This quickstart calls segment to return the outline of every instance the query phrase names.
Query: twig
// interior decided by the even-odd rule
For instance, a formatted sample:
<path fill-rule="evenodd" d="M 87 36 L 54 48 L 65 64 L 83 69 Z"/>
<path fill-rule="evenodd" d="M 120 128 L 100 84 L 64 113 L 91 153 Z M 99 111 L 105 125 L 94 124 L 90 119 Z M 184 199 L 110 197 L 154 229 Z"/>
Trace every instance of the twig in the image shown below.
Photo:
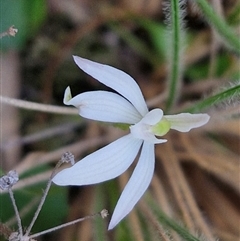
<path fill-rule="evenodd" d="M 103 218 L 105 218 L 108 214 L 107 209 L 106 211 L 105 209 L 97 213 L 90 215 L 86 216 L 82 218 L 77 219 L 73 221 L 71 221 L 67 223 L 54 227 L 44 231 L 42 231 L 38 233 L 34 234 L 28 237 L 31 239 L 31 238 L 35 238 L 41 235 L 52 232 L 65 227 L 72 225 L 85 220 L 89 219 L 94 218 L 94 217 L 99 215 L 100 216 Z"/>
<path fill-rule="evenodd" d="M 62 114 L 71 114 L 73 115 L 78 114 L 78 110 L 75 108 L 64 107 L 38 103 L 16 99 L 8 97 L 5 97 L 0 95 L 0 103 L 4 103 L 10 105 L 21 108 L 26 109 L 45 112 L 51 113 Z"/>
<path fill-rule="evenodd" d="M 17 207 L 14 197 L 13 192 L 11 188 L 9 188 L 8 191 L 13 205 L 15 213 L 17 220 L 19 232 L 20 237 L 24 236 L 23 235 L 23 232 L 22 227 L 21 220 Z"/>
<path fill-rule="evenodd" d="M 62 160 L 60 160 L 55 167 L 48 181 L 47 185 L 40 202 L 38 207 L 31 222 L 26 231 L 25 236 L 28 236 L 31 231 L 32 228 L 40 212 L 45 201 L 47 195 L 50 188 L 53 176 L 54 176 L 56 171 L 60 166 L 63 163 Z"/>

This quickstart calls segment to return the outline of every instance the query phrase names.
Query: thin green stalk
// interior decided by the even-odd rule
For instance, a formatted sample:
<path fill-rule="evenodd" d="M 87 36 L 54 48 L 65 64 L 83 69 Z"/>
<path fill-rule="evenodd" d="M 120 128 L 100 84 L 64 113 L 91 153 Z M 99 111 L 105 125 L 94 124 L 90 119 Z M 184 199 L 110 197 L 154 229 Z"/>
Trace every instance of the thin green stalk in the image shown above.
<path fill-rule="evenodd" d="M 226 45 L 231 48 L 235 51 L 240 54 L 240 41 L 238 36 L 234 34 L 234 33 L 231 28 L 225 21 L 225 20 L 216 14 L 214 10 L 209 4 L 206 0 L 195 0 L 201 10 L 211 25 L 225 41 Z"/>
<path fill-rule="evenodd" d="M 183 2 L 178 0 L 171 0 L 170 12 L 171 36 L 171 44 L 170 69 L 169 90 L 168 98 L 167 101 L 166 106 L 166 110 L 167 112 L 172 108 L 178 97 L 178 91 L 180 86 L 181 76 L 181 61 L 180 63 L 181 56 L 182 42 L 183 44 L 182 37 L 182 18 L 183 10 L 181 9 Z"/>
<path fill-rule="evenodd" d="M 184 108 L 184 112 L 190 112 L 194 113 L 195 112 L 199 112 L 203 110 L 204 109 L 206 109 L 215 104 L 217 104 L 227 100 L 232 100 L 236 98 L 238 96 L 240 96 L 240 84 L 237 85 L 224 91 L 223 91 L 215 95 L 209 97 L 199 102 L 194 104 L 195 105 L 189 108 L 185 109 Z"/>

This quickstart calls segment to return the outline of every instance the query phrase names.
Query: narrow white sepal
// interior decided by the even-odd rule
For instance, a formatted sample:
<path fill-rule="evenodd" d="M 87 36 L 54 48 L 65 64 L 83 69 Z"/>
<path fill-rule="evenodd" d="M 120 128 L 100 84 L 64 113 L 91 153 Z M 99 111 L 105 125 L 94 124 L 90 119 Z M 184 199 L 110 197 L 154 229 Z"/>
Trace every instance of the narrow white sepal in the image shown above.
<path fill-rule="evenodd" d="M 129 134 L 115 141 L 93 153 L 87 156 L 77 163 L 71 167 L 63 170 L 58 173 L 54 177 L 52 181 L 56 184 L 61 186 L 72 185 L 78 185 L 78 186 L 98 183 L 112 179 L 118 176 L 124 172 L 131 164 L 134 160 L 140 148 L 142 141 L 135 139 Z"/>
<path fill-rule="evenodd" d="M 205 124 L 209 121 L 210 117 L 208 114 L 198 114 L 184 113 L 180 113 L 182 114 L 171 115 L 167 115 L 163 116 L 171 123 L 171 129 L 173 129 L 177 130 L 181 132 L 187 132 L 191 130 L 192 128 L 196 128 L 201 126 Z"/>
<path fill-rule="evenodd" d="M 118 123 L 123 123 L 132 124 L 137 122 L 141 119 L 141 115 L 139 113 L 131 103 L 121 96 L 117 94 L 111 92 L 105 91 L 88 91 L 90 92 L 85 92 L 78 95 L 69 100 L 66 104 L 76 106 L 79 110 L 79 115 L 86 118 L 94 120 L 107 122 Z M 65 92 L 67 97 L 69 96 L 67 88 Z"/>
<path fill-rule="evenodd" d="M 152 179 L 154 171 L 155 160 L 154 155 L 154 145 L 144 141 L 141 154 L 139 160 L 135 169 L 131 177 L 123 191 L 118 201 L 111 219 L 110 223 L 108 227 L 109 230 L 114 228 L 133 208 L 140 199 L 145 192 L 149 185 Z"/>
<path fill-rule="evenodd" d="M 94 62 L 77 56 L 73 56 L 75 62 L 79 67 L 81 69 L 85 72 L 90 75 L 97 80 L 107 86 L 113 89 L 130 101 L 143 117 L 148 111 L 148 109 L 145 101 L 141 91 L 139 87 L 133 78 L 124 72 L 113 67 L 106 65 Z"/>

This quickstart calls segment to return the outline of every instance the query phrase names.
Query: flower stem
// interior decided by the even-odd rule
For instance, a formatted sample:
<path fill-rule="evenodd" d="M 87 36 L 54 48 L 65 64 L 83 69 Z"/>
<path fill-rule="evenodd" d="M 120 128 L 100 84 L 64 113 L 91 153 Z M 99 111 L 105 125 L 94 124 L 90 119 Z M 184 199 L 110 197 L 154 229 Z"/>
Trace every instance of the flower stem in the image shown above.
<path fill-rule="evenodd" d="M 18 210 L 17 206 L 15 201 L 13 192 L 11 188 L 9 188 L 8 191 L 13 205 L 16 217 L 17 218 L 18 228 L 19 231 L 18 231 L 21 238 L 23 235 L 23 231 L 22 227 L 21 220 Z"/>
<path fill-rule="evenodd" d="M 169 90 L 168 98 L 167 100 L 166 107 L 166 111 L 168 111 L 172 108 L 176 101 L 178 97 L 178 91 L 180 86 L 181 76 L 181 65 L 180 61 L 183 38 L 181 31 L 182 31 L 182 23 L 183 13 L 182 6 L 184 2 L 184 1 L 175 0 L 171 0 L 170 12 L 171 16 L 170 22 L 171 26 L 171 44 L 170 69 Z"/>
<path fill-rule="evenodd" d="M 214 9 L 212 8 L 206 0 L 195 0 L 201 10 L 209 22 L 212 26 L 225 41 L 226 45 L 231 48 L 235 51 L 240 54 L 240 44 L 239 37 L 236 35 L 234 33 L 230 27 L 225 21 L 224 19 L 223 19 L 215 13 Z"/>

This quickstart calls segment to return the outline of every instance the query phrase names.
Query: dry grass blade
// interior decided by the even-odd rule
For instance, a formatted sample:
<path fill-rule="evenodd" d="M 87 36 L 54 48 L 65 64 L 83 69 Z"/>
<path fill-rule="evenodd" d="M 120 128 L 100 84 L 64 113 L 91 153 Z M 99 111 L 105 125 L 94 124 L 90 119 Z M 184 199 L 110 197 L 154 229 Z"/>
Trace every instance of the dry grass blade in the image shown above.
<path fill-rule="evenodd" d="M 162 152 L 158 152 L 161 157 L 162 162 L 165 169 L 174 194 L 177 200 L 177 204 L 179 205 L 180 209 L 186 224 L 189 230 L 193 233 L 197 230 L 201 230 L 201 234 L 202 233 L 210 240 L 214 240 L 213 235 L 209 227 L 202 216 L 201 212 L 198 207 L 196 201 L 194 197 L 191 189 L 188 183 L 184 173 L 180 165 L 180 163 L 175 151 L 174 152 L 173 146 L 170 140 L 164 147 L 165 150 Z"/>
<path fill-rule="evenodd" d="M 239 179 L 239 159 L 237 155 L 225 149 L 221 148 L 221 146 L 215 144 L 213 140 L 206 138 L 198 136 L 198 138 L 192 136 L 192 138 L 181 135 L 181 140 L 183 144 L 187 151 L 187 155 L 185 154 L 182 159 L 189 160 L 197 164 L 208 172 L 213 174 L 217 177 L 221 179 L 228 184 L 237 191 L 239 192 L 239 183 L 238 185 Z M 199 150 L 198 146 L 201 146 L 201 151 Z"/>
<path fill-rule="evenodd" d="M 239 224 L 239 209 L 234 206 L 227 195 L 228 192 L 223 190 L 214 184 L 210 178 L 198 169 L 194 169 L 196 170 L 192 170 L 191 175 L 192 182 L 196 191 L 196 195 L 199 203 L 204 209 L 208 214 L 209 219 L 214 223 L 216 227 L 231 234 L 240 235 Z M 230 196 L 230 191 L 229 194 Z"/>

